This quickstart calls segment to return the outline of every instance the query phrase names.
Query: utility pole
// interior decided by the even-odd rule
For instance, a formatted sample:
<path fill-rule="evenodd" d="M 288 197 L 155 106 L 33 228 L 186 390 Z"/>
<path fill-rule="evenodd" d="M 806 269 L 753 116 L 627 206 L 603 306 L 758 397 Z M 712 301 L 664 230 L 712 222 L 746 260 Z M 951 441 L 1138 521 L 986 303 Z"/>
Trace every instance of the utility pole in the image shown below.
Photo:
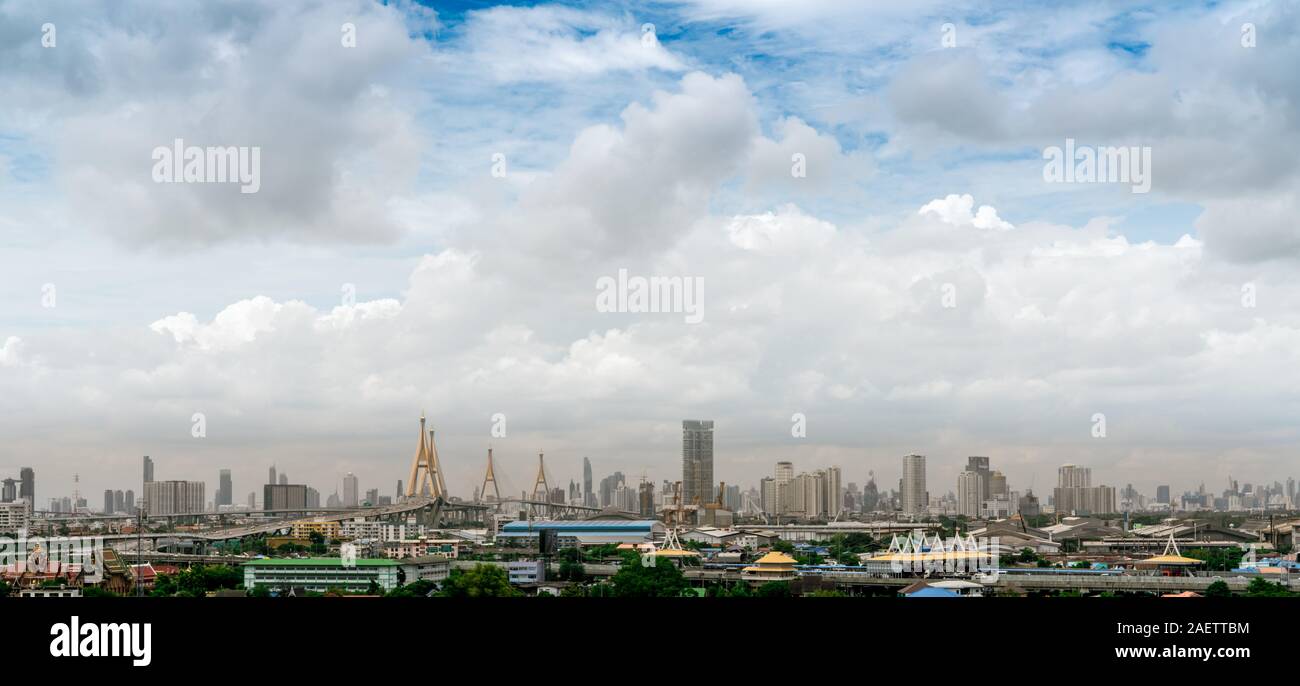
<path fill-rule="evenodd" d="M 135 574 L 132 575 L 136 588 L 136 596 L 141 598 L 143 589 L 139 581 L 139 576 L 141 567 L 143 519 L 144 510 L 143 506 L 137 506 L 137 562 Z M 142 487 L 141 491 L 143 503 L 148 501 L 144 497 L 146 485 L 144 477 L 143 469 L 141 473 L 142 481 Z"/>

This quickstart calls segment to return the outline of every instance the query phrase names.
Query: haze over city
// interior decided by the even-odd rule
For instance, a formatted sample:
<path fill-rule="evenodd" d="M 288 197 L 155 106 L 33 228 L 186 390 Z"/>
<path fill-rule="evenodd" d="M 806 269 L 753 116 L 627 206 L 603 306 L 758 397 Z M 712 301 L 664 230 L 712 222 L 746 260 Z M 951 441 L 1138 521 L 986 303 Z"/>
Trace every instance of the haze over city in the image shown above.
<path fill-rule="evenodd" d="M 0 473 L 36 468 L 39 498 L 101 491 L 135 486 L 142 454 L 153 456 L 159 478 L 216 482 L 219 469 L 232 469 L 236 502 L 262 486 L 271 465 L 328 495 L 348 472 L 387 495 L 410 467 L 422 411 L 435 430 L 449 492 L 470 499 L 491 445 L 504 485 L 529 490 L 541 450 L 557 487 L 579 479 L 587 456 L 598 480 L 615 471 L 657 482 L 682 478 L 682 419 L 714 420 L 714 480 L 751 488 L 782 459 L 801 471 L 839 465 L 844 481 L 896 487 L 904 454 L 924 454 L 935 496 L 953 488 L 969 456 L 987 456 L 1018 490 L 1050 491 L 1063 463 L 1087 465 L 1096 483 L 1221 491 L 1230 478 L 1262 484 L 1295 476 L 1299 303 L 1300 213 L 1300 8 L 1287 2 L 1041 7 L 1036 3 L 866 3 L 692 1 L 643 6 L 613 2 L 481 7 L 479 3 L 297 3 L 221 6 L 198 2 L 30 3 L 0 7 L 0 449 Z M 1055 183 L 1045 177 L 1045 150 L 1073 145 L 1147 147 L 1149 193 L 1132 183 Z M 158 182 L 157 150 L 178 144 L 259 148 L 260 185 Z M 685 311 L 602 311 L 600 283 L 621 273 L 700 283 L 698 323 Z M 43 47 L 39 26 L 57 25 L 57 46 Z M 355 45 L 340 47 L 342 22 L 355 25 Z"/>

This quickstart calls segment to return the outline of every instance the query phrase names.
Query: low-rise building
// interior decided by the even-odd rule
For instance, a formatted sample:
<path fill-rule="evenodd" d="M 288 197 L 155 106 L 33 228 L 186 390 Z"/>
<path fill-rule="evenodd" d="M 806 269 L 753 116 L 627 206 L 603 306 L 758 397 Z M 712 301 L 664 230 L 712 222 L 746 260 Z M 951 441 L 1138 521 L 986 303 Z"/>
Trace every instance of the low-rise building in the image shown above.
<path fill-rule="evenodd" d="M 291 558 L 281 559 L 263 558 L 243 564 L 245 588 L 250 590 L 259 586 L 273 589 L 292 588 L 297 587 L 316 592 L 324 592 L 334 588 L 350 592 L 365 592 L 373 581 L 383 591 L 389 591 L 398 586 L 398 562 L 390 559 L 357 559 L 345 565 L 343 558 Z"/>
<path fill-rule="evenodd" d="M 773 551 L 756 560 L 752 566 L 746 567 L 742 570 L 742 577 L 753 584 L 760 584 L 775 581 L 791 581 L 797 578 L 795 566 L 795 559 L 781 552 Z"/>
<path fill-rule="evenodd" d="M 467 544 L 461 539 L 423 539 L 388 541 L 383 544 L 384 556 L 390 559 L 400 559 L 439 555 L 453 559 L 458 558 L 459 554 Z"/>
<path fill-rule="evenodd" d="M 402 573 L 402 584 L 409 584 L 419 581 L 429 581 L 439 585 L 448 578 L 450 571 L 450 561 L 448 557 L 441 555 L 430 555 L 426 556 L 404 559 L 399 562 L 399 566 Z"/>
<path fill-rule="evenodd" d="M 632 544 L 662 540 L 666 532 L 665 524 L 656 520 L 597 519 L 576 521 L 517 521 L 506 524 L 497 535 L 497 545 L 536 549 L 541 531 L 555 532 L 557 547 L 562 549 L 571 547 L 627 543 Z"/>
<path fill-rule="evenodd" d="M 545 581 L 545 562 L 538 560 L 529 561 L 511 561 L 506 563 L 509 583 L 513 585 L 524 584 L 533 584 Z"/>
<path fill-rule="evenodd" d="M 389 522 L 358 519 L 341 522 L 341 536 L 353 540 L 362 539 L 383 542 L 409 540 L 416 540 L 423 537 L 427 534 L 427 528 L 423 525 L 402 523 L 396 524 Z"/>
<path fill-rule="evenodd" d="M 24 499 L 16 502 L 0 503 L 0 533 L 15 533 L 24 532 L 28 529 L 30 521 L 29 505 Z"/>
<path fill-rule="evenodd" d="M 310 539 L 312 533 L 320 534 L 326 542 L 341 538 L 341 527 L 339 522 L 335 521 L 311 520 L 300 520 L 292 523 L 292 537 L 296 539 Z"/>

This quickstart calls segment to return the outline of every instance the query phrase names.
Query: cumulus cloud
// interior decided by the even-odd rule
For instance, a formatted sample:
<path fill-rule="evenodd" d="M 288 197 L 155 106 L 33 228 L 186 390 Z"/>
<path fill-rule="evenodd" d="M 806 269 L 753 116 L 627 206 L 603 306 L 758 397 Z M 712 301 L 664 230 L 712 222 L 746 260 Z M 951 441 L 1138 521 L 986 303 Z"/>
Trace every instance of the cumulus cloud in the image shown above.
<path fill-rule="evenodd" d="M 969 194 L 950 194 L 942 199 L 936 199 L 926 204 L 918 211 L 919 215 L 933 214 L 945 223 L 955 226 L 970 226 L 981 229 L 1011 230 L 1013 225 L 999 218 L 996 209 L 988 205 L 982 205 L 973 214 L 974 198 Z"/>
<path fill-rule="evenodd" d="M 384 6 L 360 1 L 337 6 L 283 4 L 217 9 L 196 2 L 146 8 L 129 5 L 104 13 L 54 10 L 52 18 L 35 9 L 7 8 L 5 24 L 55 22 L 60 30 L 59 47 L 42 51 L 37 42 L 24 39 L 17 55 L 21 68 L 0 74 L 0 92 L 59 106 L 32 110 L 24 121 L 8 117 L 32 147 L 50 157 L 77 220 L 133 246 L 179 248 L 236 240 L 292 239 L 297 241 L 363 243 L 391 241 L 404 230 L 389 207 L 389 198 L 409 188 L 417 170 L 420 136 L 412 124 L 412 106 L 391 89 L 430 52 L 411 32 L 429 28 L 428 13 L 406 5 Z M 156 183 L 151 174 L 154 148 L 170 148 L 177 138 L 192 146 L 260 148 L 260 190 L 245 194 L 233 183 Z M 356 27 L 356 47 L 343 46 L 343 24 Z M 62 80 L 43 80 L 42 73 L 62 72 Z"/>

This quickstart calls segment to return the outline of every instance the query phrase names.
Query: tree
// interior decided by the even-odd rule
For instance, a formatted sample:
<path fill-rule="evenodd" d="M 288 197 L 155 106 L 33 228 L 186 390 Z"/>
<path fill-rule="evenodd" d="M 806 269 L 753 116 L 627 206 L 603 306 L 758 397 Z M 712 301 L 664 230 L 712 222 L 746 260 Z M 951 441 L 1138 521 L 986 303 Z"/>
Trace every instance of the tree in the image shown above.
<path fill-rule="evenodd" d="M 118 594 L 99 586 L 88 586 L 83 589 L 83 597 L 93 598 L 98 597 L 119 597 Z"/>
<path fill-rule="evenodd" d="M 580 582 L 585 579 L 585 568 L 580 562 L 572 561 L 567 559 L 560 562 L 558 574 L 560 580 Z"/>
<path fill-rule="evenodd" d="M 443 597 L 466 598 L 489 597 L 515 597 L 521 595 L 518 590 L 510 586 L 505 569 L 496 565 L 476 564 L 471 570 L 456 570 L 448 577 L 439 595 Z"/>
<path fill-rule="evenodd" d="M 836 589 L 820 589 L 808 594 L 811 597 L 847 597 L 845 593 Z"/>
<path fill-rule="evenodd" d="M 754 593 L 756 597 L 764 598 L 791 597 L 792 593 L 789 584 L 783 581 L 770 581 L 759 586 Z"/>
<path fill-rule="evenodd" d="M 1293 595 L 1280 583 L 1273 583 L 1261 577 L 1257 577 L 1252 580 L 1247 589 L 1247 595 L 1253 597 L 1279 597 Z"/>
<path fill-rule="evenodd" d="M 655 556 L 653 566 L 643 566 L 640 557 L 633 553 L 626 553 L 618 572 L 611 578 L 612 594 L 617 597 L 680 597 L 690 586 L 681 571 L 668 559 Z"/>
<path fill-rule="evenodd" d="M 1213 582 L 1207 587 L 1205 595 L 1207 597 L 1230 597 L 1232 594 L 1226 582 L 1220 579 Z"/>
<path fill-rule="evenodd" d="M 426 597 L 435 589 L 436 585 L 432 581 L 426 580 L 418 580 L 408 584 L 396 587 L 385 593 L 386 597 Z"/>
<path fill-rule="evenodd" d="M 1205 569 L 1227 571 L 1239 567 L 1245 551 L 1235 547 L 1227 549 L 1216 549 L 1196 548 L 1185 552 L 1186 557 L 1206 561 Z"/>
<path fill-rule="evenodd" d="M 773 550 L 784 553 L 788 555 L 793 555 L 795 549 L 793 543 L 783 540 L 777 540 L 771 546 Z"/>
<path fill-rule="evenodd" d="M 310 551 L 314 554 L 324 554 L 326 551 L 326 543 L 323 534 L 318 531 L 309 531 L 310 547 L 309 545 Z"/>

